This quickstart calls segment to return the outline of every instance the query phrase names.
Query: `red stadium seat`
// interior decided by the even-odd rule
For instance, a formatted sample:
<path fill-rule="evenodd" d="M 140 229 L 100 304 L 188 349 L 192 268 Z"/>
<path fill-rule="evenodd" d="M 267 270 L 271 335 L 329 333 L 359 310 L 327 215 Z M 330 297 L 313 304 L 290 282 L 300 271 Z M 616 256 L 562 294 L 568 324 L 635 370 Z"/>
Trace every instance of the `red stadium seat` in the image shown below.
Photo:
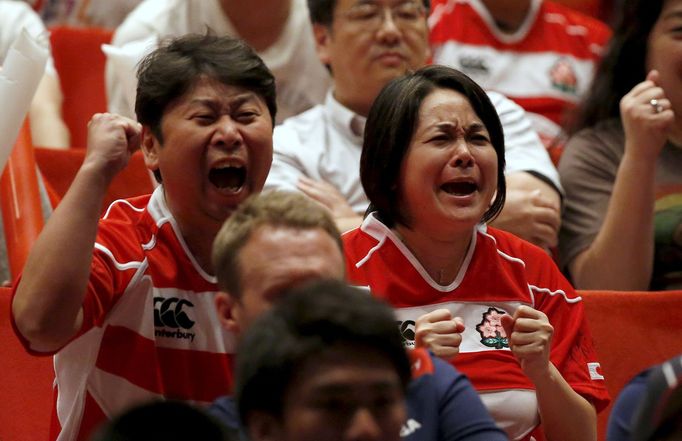
<path fill-rule="evenodd" d="M 68 189 L 85 157 L 86 150 L 82 149 L 59 150 L 46 148 L 34 148 L 31 143 L 29 124 L 24 124 L 0 181 L 0 198 L 10 271 L 13 280 L 21 272 L 32 245 L 40 232 L 44 223 L 36 169 L 40 170 L 42 179 L 53 206 L 56 206 Z M 103 211 L 113 200 L 151 193 L 153 189 L 152 181 L 144 163 L 142 153 L 138 151 L 131 158 L 127 167 L 115 176 L 104 198 Z"/>
<path fill-rule="evenodd" d="M 107 107 L 104 72 L 106 59 L 100 45 L 111 42 L 112 30 L 89 27 L 80 27 L 58 26 L 50 28 L 50 38 L 55 66 L 59 75 L 64 99 L 62 108 L 64 120 L 68 127 L 71 135 L 71 146 L 84 149 L 87 141 L 87 123 L 93 114 L 106 111 Z"/>
<path fill-rule="evenodd" d="M 592 333 L 602 370 L 611 398 L 615 400 L 619 392 L 635 375 L 649 366 L 663 362 L 682 352 L 682 341 L 679 337 L 682 327 L 678 314 L 682 309 L 682 291 L 647 292 L 599 291 L 579 291 L 584 303 L 586 317 Z M 609 406 L 598 416 L 598 440 L 605 440 L 606 426 L 611 406 Z"/>
<path fill-rule="evenodd" d="M 82 149 L 59 150 L 35 147 L 35 155 L 37 164 L 48 190 L 52 191 L 53 205 L 61 199 L 68 189 L 84 159 L 86 151 Z M 109 188 L 105 197 L 103 210 L 114 200 L 151 193 L 153 189 L 152 179 L 146 168 L 142 154 L 139 150 L 131 158 L 126 168 L 116 175 Z"/>
<path fill-rule="evenodd" d="M 31 247 L 43 226 L 43 220 L 33 147 L 31 141 L 29 123 L 24 123 L 0 180 L 0 199 L 10 272 L 14 279 L 22 269 Z"/>
<path fill-rule="evenodd" d="M 48 439 L 52 411 L 54 374 L 51 357 L 39 357 L 30 355 L 26 353 L 13 331 L 9 321 L 10 301 L 11 290 L 7 288 L 0 288 L 0 370 L 4 379 L 0 384 L 0 440 L 15 441 L 44 441 Z"/>

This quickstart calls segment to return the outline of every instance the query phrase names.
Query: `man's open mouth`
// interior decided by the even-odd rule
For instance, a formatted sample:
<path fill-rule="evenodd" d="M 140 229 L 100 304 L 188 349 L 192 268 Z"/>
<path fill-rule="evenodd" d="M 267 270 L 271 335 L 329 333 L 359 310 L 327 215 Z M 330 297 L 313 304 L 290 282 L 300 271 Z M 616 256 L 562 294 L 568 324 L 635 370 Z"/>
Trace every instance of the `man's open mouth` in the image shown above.
<path fill-rule="evenodd" d="M 209 181 L 218 188 L 236 192 L 244 185 L 246 177 L 246 168 L 243 166 L 222 166 L 211 169 L 209 173 Z"/>

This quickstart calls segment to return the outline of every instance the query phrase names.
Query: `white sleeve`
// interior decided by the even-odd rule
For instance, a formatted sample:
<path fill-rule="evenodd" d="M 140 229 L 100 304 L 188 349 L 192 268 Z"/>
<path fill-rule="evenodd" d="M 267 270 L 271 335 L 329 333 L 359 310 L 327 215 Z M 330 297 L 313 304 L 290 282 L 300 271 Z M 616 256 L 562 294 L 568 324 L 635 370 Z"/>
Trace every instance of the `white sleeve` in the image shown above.
<path fill-rule="evenodd" d="M 524 110 L 520 106 L 504 96 L 496 92 L 488 91 L 488 95 L 497 111 L 502 125 L 505 139 L 505 152 L 506 166 L 505 173 L 509 174 L 522 171 L 529 172 L 543 176 L 549 181 L 563 194 L 558 173 L 546 149 L 531 124 Z"/>
<path fill-rule="evenodd" d="M 298 191 L 297 184 L 301 176 L 306 175 L 302 161 L 298 154 L 305 148 L 300 141 L 297 132 L 291 128 L 284 125 L 277 125 L 274 130 L 273 135 L 273 158 L 272 165 L 265 184 L 265 190 L 272 190 Z"/>

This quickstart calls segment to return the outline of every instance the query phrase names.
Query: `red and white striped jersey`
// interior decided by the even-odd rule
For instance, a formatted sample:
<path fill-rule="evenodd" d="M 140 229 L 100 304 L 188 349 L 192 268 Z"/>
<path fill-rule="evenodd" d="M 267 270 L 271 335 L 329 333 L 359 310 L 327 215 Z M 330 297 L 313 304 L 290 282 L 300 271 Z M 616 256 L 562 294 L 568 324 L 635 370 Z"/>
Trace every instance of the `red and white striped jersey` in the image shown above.
<path fill-rule="evenodd" d="M 214 304 L 214 295 L 217 290 L 216 279 L 202 270 L 184 242 L 178 227 L 165 202 L 162 186 L 150 195 L 114 202 L 100 221 L 86 297 L 83 304 L 84 318 L 83 326 L 78 335 L 54 356 L 57 418 L 52 425 L 52 440 L 87 440 L 93 429 L 104 420 L 118 414 L 132 405 L 151 399 L 176 399 L 208 404 L 218 397 L 232 391 L 232 358 L 235 348 L 234 336 L 221 327 Z"/>
<path fill-rule="evenodd" d="M 405 343 L 409 347 L 414 345 L 414 328 L 416 319 L 421 315 L 444 307 L 464 320 L 465 327 L 459 353 L 452 364 L 467 376 L 482 396 L 491 413 L 501 427 L 512 424 L 504 418 L 520 418 L 513 407 L 495 400 L 486 400 L 486 395 L 500 392 L 534 390 L 534 386 L 521 369 L 510 349 L 500 322 L 501 315 L 514 313 L 520 305 L 527 305 L 545 313 L 554 329 L 550 359 L 573 389 L 601 409 L 607 404 L 609 399 L 594 350 L 591 336 L 585 322 L 581 299 L 560 272 L 550 257 L 541 249 L 506 232 L 481 226 L 473 231 L 471 245 L 458 275 L 450 285 L 444 287 L 435 282 L 413 255 L 394 233 L 371 214 L 366 218 L 361 227 L 346 233 L 343 237 L 349 282 L 368 287 L 374 295 L 384 299 L 395 308 Z M 519 433 L 528 434 L 532 425 Z M 535 414 L 531 412 L 527 420 L 532 421 Z"/>
<path fill-rule="evenodd" d="M 532 0 L 530 12 L 519 29 L 511 34 L 500 30 L 494 19 L 480 0 L 432 0 L 432 12 L 429 18 L 430 34 L 434 63 L 451 66 L 467 74 L 485 89 L 500 92 L 515 101 L 527 111 L 543 141 L 547 145 L 559 132 L 565 111 L 572 108 L 584 94 L 589 86 L 604 46 L 610 37 L 611 31 L 605 24 L 562 5 L 545 0 Z"/>

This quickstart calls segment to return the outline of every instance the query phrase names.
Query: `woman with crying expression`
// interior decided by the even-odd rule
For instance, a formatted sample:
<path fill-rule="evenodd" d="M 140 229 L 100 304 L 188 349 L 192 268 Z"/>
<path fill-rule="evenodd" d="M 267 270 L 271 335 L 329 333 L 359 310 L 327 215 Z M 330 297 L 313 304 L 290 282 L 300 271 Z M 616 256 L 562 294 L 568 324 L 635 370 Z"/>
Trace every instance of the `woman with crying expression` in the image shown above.
<path fill-rule="evenodd" d="M 372 205 L 361 227 L 343 236 L 350 282 L 369 287 L 371 292 L 393 305 L 403 328 L 414 325 L 414 334 L 403 332 L 406 345 L 428 348 L 467 374 L 497 423 L 515 440 L 596 440 L 596 410 L 606 406 L 608 397 L 585 322 L 580 298 L 543 250 L 508 233 L 486 226 L 504 206 L 505 197 L 503 132 L 497 114 L 483 90 L 464 74 L 444 66 L 429 66 L 392 82 L 378 96 L 368 116 L 361 162 L 361 180 Z"/>

